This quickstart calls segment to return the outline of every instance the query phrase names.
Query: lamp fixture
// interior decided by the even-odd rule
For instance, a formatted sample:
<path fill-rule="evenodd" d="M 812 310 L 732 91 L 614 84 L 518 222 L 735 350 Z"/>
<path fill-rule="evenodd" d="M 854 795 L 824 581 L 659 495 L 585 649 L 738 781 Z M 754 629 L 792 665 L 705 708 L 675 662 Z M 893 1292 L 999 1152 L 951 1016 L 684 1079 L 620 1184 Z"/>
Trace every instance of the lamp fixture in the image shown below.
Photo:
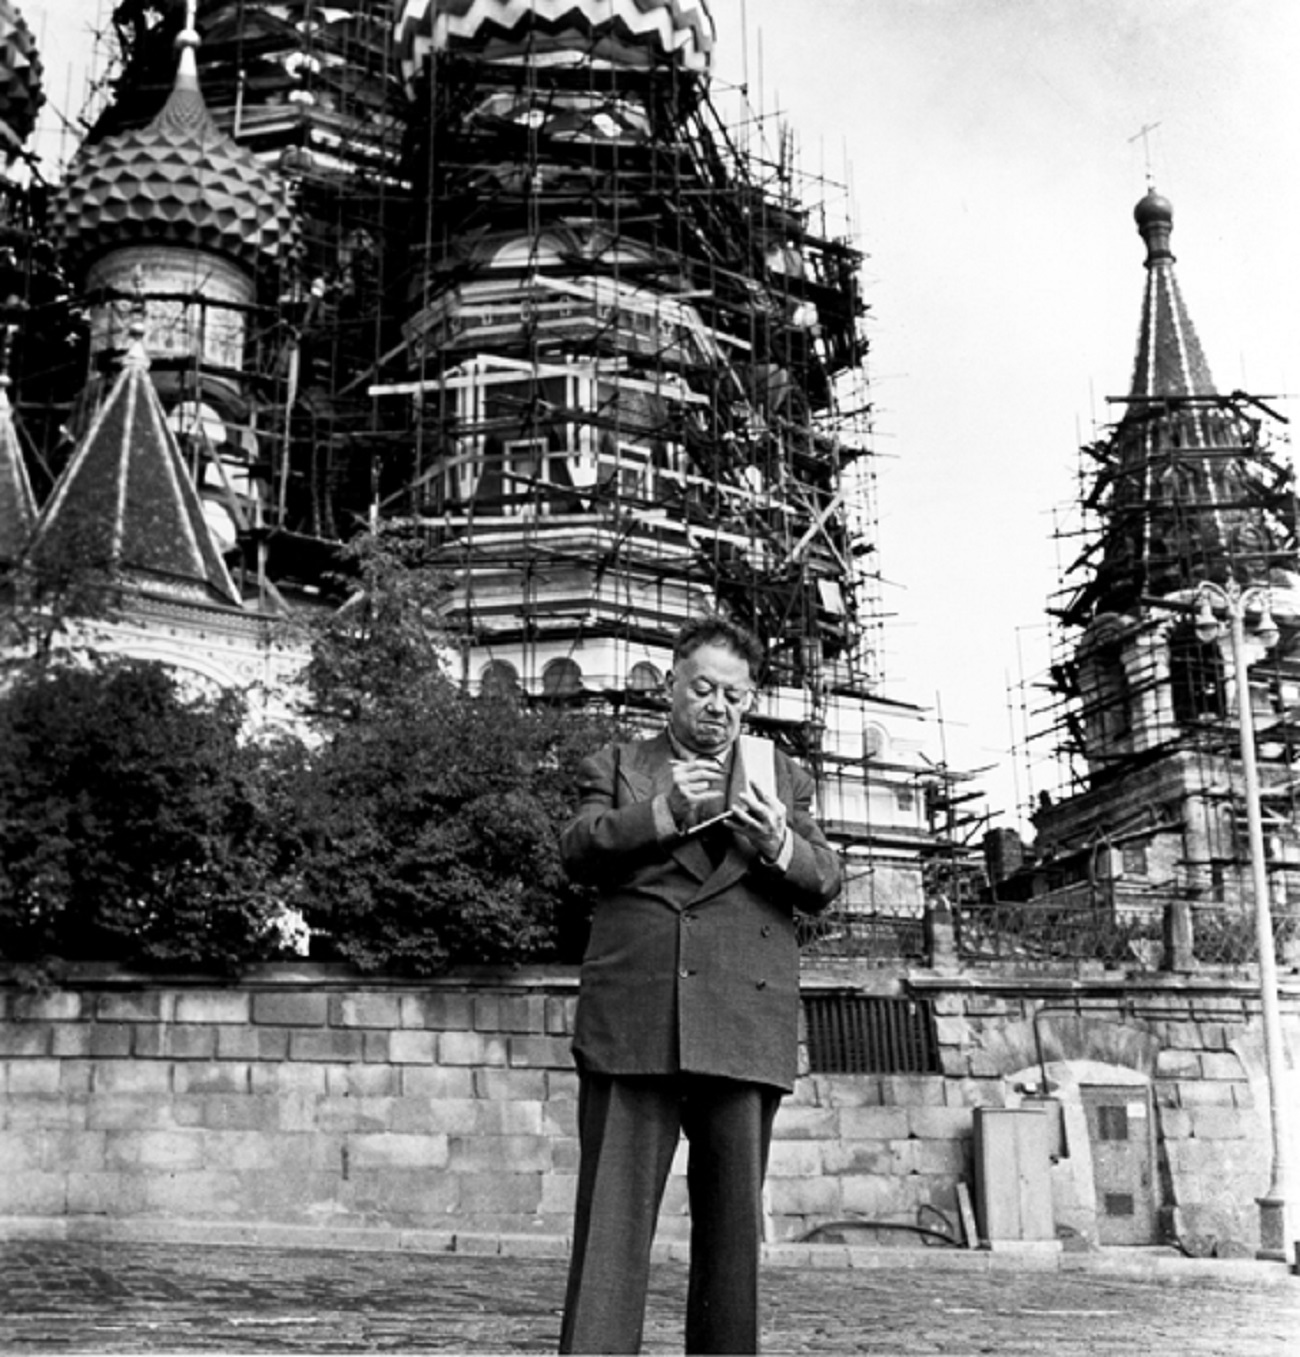
<path fill-rule="evenodd" d="M 1280 632 L 1269 607 L 1265 605 L 1255 629 L 1255 635 L 1266 651 L 1274 648 L 1278 643 Z"/>
<path fill-rule="evenodd" d="M 1194 626 L 1196 638 L 1202 643 L 1207 645 L 1217 640 L 1221 633 L 1221 627 L 1207 595 L 1202 594 L 1200 600 Z"/>

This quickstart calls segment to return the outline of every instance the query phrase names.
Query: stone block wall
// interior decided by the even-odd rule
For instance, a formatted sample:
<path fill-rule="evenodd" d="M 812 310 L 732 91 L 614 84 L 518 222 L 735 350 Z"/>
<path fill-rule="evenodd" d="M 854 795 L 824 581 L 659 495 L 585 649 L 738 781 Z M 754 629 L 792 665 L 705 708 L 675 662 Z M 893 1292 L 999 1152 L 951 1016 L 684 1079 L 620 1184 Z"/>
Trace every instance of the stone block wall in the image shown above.
<path fill-rule="evenodd" d="M 477 993 L 460 987 L 347 989 L 309 984 L 208 988 L 75 988 L 33 1000 L 6 993 L 0 1040 L 0 1216 L 185 1220 L 210 1224 L 264 1222 L 329 1229 L 376 1227 L 452 1232 L 565 1232 L 576 1167 L 576 1084 L 568 1049 L 573 994 L 536 989 Z"/>
<path fill-rule="evenodd" d="M 449 1241 L 487 1235 L 563 1236 L 569 1232 L 576 1179 L 576 1083 L 569 1047 L 576 988 L 572 977 L 418 986 L 324 982 L 291 975 L 236 985 L 150 985 L 128 979 L 75 986 L 38 999 L 0 990 L 0 1217 L 21 1221 L 180 1223 L 218 1235 L 265 1223 L 311 1231 L 401 1231 Z M 787 1241 L 843 1216 L 913 1223 L 923 1207 L 937 1206 L 956 1223 L 955 1182 L 968 1173 L 971 1082 L 932 1076 L 803 1076 L 777 1119 L 768 1190 L 770 1238 Z M 679 1241 L 688 1233 L 683 1146 L 667 1192 L 659 1237 Z"/>
<path fill-rule="evenodd" d="M 970 1180 L 974 1097 L 1000 1095 L 939 1075 L 844 1075 L 804 1074 L 780 1110 L 774 1133 L 767 1188 L 773 1223 L 772 1238 L 793 1239 L 833 1222 L 857 1220 L 960 1231 L 957 1182 Z M 862 1230 L 859 1242 L 919 1244 L 919 1234 Z"/>
<path fill-rule="evenodd" d="M 569 1232 L 577 1166 L 576 1085 L 569 1048 L 576 985 L 571 973 L 410 985 L 325 977 L 306 968 L 256 975 L 239 984 L 151 984 L 129 977 L 87 980 L 37 999 L 0 987 L 0 1216 L 11 1233 L 53 1221 L 105 1230 L 178 1225 L 214 1237 L 242 1238 L 272 1225 L 321 1241 L 333 1232 L 416 1235 L 431 1247 L 471 1247 L 485 1236 L 560 1237 Z M 802 1076 L 777 1118 L 768 1182 L 769 1238 L 784 1242 L 845 1219 L 958 1230 L 958 1183 L 973 1184 L 972 1135 L 976 1108 L 1016 1106 L 1035 1072 L 1141 1083 L 1152 1090 L 1159 1144 L 1162 1204 L 1183 1233 L 1254 1240 L 1255 1198 L 1266 1188 L 1268 1160 L 1258 1023 L 1247 997 L 1127 990 L 1086 1000 L 1011 993 L 1000 981 L 913 973 L 910 990 L 934 1003 L 943 1073 Z M 1072 1177 L 1054 1170 L 1057 1219 L 1087 1235 L 1096 1222 L 1089 1181 L 1077 1178 L 1082 1120 L 1075 1119 Z M 660 1238 L 680 1241 L 688 1230 L 682 1150 L 665 1201 Z M 859 1242 L 919 1242 L 914 1230 L 858 1235 Z M 1287 1030 L 1296 1045 L 1295 1007 Z"/>
<path fill-rule="evenodd" d="M 1079 1100 L 1081 1088 L 1116 1085 L 1149 1095 L 1162 1237 L 1220 1251 L 1254 1250 L 1260 1233 L 1257 1199 L 1268 1191 L 1272 1159 L 1262 1025 L 1257 994 L 1248 982 L 1194 983 L 1155 979 L 1106 985 L 1015 988 L 1007 983 L 942 985 L 933 990 L 943 1065 L 948 1076 L 981 1090 L 972 1097 L 1016 1106 L 1026 1093 L 1046 1092 L 1065 1100 L 1066 1129 L 1075 1144 L 1074 1163 L 1060 1162 L 1052 1171 L 1057 1220 L 1091 1237 L 1098 1235 L 1097 1203 L 1092 1186 L 1087 1126 Z M 1300 1062 L 1300 1005 L 1294 992 L 1283 996 L 1283 1026 L 1290 1077 L 1281 1094 L 1292 1157 L 1300 1151 L 1300 1091 L 1294 1073 Z"/>

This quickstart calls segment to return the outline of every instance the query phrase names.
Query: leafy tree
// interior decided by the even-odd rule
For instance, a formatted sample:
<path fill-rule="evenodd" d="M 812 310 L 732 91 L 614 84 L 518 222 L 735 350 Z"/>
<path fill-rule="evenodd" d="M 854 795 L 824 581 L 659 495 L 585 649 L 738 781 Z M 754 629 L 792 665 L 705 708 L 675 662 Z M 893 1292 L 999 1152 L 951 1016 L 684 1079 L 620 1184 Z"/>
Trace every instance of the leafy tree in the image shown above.
<path fill-rule="evenodd" d="M 439 624 L 448 586 L 416 538 L 386 532 L 361 538 L 348 550 L 348 601 L 314 627 L 311 659 L 304 672 L 313 737 L 264 743 L 248 739 L 242 698 L 186 699 L 165 667 L 128 661 L 72 664 L 68 652 L 45 645 L 0 689 L 0 957 L 40 965 L 48 957 L 231 967 L 278 954 L 277 921 L 296 908 L 336 955 L 365 969 L 429 975 L 455 964 L 579 959 L 591 900 L 565 878 L 558 855 L 558 829 L 573 809 L 577 759 L 615 731 L 614 721 L 573 707 L 533 706 L 508 694 L 471 694 L 456 678 L 455 650 Z"/>
<path fill-rule="evenodd" d="M 358 587 L 346 605 L 318 630 L 306 679 L 312 695 L 312 712 L 327 736 L 313 752 L 296 791 L 307 848 L 296 903 L 341 956 L 364 968 L 430 974 L 459 963 L 501 963 L 573 957 L 580 949 L 589 902 L 564 877 L 558 854 L 557 827 L 571 809 L 576 758 L 607 735 L 613 723 L 574 710 L 532 709 L 508 695 L 468 693 L 447 670 L 454 652 L 438 623 L 448 584 L 438 570 L 424 561 L 420 542 L 391 532 L 362 539 L 352 549 Z"/>
<path fill-rule="evenodd" d="M 455 686 L 446 668 L 454 653 L 441 624 L 441 610 L 450 588 L 444 575 L 428 561 L 423 540 L 400 530 L 388 529 L 360 535 L 342 548 L 343 570 L 333 576 L 332 584 L 346 595 L 338 610 L 306 621 L 312 655 L 301 676 L 310 695 L 307 714 L 315 725 L 328 731 L 371 720 L 383 721 L 403 712 L 416 713 L 439 704 Z"/>
<path fill-rule="evenodd" d="M 267 775 L 284 756 L 243 742 L 244 705 L 232 693 L 210 700 L 185 698 L 169 670 L 156 663 L 114 660 L 86 666 L 42 665 L 21 672 L 0 697 L 0 953 L 10 960 L 39 961 L 45 957 L 225 966 L 268 953 L 268 925 L 281 908 L 272 884 L 291 862 L 294 844 L 284 838 L 283 774 Z"/>
<path fill-rule="evenodd" d="M 58 551 L 0 564 L 0 669 L 28 669 L 52 664 L 60 644 L 77 635 L 92 638 L 96 624 L 121 616 L 125 591 L 105 545 L 101 529 L 79 521 L 73 525 Z"/>

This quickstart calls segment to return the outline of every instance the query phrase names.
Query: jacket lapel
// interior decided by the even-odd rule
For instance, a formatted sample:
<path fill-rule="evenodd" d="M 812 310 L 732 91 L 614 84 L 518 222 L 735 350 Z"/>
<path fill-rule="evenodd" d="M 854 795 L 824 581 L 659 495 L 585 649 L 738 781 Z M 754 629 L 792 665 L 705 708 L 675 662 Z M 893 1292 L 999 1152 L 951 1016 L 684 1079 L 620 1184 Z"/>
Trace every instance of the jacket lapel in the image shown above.
<path fill-rule="evenodd" d="M 624 747 L 624 756 L 620 761 L 619 776 L 632 794 L 632 801 L 648 801 L 658 794 L 671 792 L 673 784 L 670 762 L 671 745 L 665 732 L 648 741 Z"/>
<path fill-rule="evenodd" d="M 693 897 L 681 900 L 683 906 L 724 891 L 743 875 L 753 861 L 756 852 L 746 841 L 735 838 L 721 861 L 715 868 L 698 837 L 687 837 L 675 842 L 671 854 L 701 885 Z M 666 732 L 662 732 L 653 739 L 631 747 L 620 765 L 619 773 L 634 801 L 648 801 L 658 794 L 670 792 L 673 785 L 670 761 L 674 754 Z M 742 747 L 732 761 L 727 793 L 728 803 L 747 785 L 748 777 L 744 765 Z M 789 785 L 778 765 L 775 775 L 775 791 L 789 808 Z"/>
<path fill-rule="evenodd" d="M 668 794 L 674 787 L 670 761 L 673 756 L 672 746 L 665 732 L 632 748 L 620 766 L 620 776 L 631 794 L 630 799 L 637 802 L 649 801 L 659 794 Z M 685 870 L 702 883 L 715 871 L 707 853 L 697 837 L 679 839 L 669 851 Z M 681 904 L 690 903 L 684 899 Z"/>

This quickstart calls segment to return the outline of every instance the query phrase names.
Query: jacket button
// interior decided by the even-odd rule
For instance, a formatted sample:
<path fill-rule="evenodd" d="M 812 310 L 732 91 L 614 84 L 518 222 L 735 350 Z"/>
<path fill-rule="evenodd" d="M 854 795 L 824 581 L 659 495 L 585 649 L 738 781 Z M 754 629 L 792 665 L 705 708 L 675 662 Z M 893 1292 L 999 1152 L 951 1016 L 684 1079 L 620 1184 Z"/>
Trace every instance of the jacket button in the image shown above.
<path fill-rule="evenodd" d="M 690 970 L 685 967 L 681 967 L 678 972 L 679 978 L 688 978 L 691 974 Z"/>
<path fill-rule="evenodd" d="M 761 936 L 766 937 L 771 935 L 772 930 L 770 925 L 763 925 L 761 929 Z"/>
<path fill-rule="evenodd" d="M 766 979 L 760 979 L 756 981 L 755 987 L 759 990 L 762 990 L 766 988 L 767 983 Z"/>

